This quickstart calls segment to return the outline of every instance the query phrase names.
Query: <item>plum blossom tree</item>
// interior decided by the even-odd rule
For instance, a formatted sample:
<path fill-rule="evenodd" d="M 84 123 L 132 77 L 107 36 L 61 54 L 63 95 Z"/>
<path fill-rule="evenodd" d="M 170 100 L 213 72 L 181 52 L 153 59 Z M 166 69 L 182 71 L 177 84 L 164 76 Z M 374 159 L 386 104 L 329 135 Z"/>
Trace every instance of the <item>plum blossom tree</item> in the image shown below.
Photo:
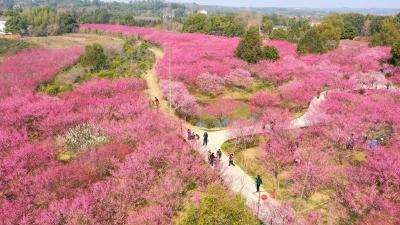
<path fill-rule="evenodd" d="M 294 155 L 289 151 L 289 147 L 294 135 L 288 128 L 290 115 L 287 111 L 273 111 L 271 110 L 264 114 L 263 122 L 265 129 L 266 137 L 268 141 L 263 147 L 263 153 L 262 158 L 265 163 L 264 165 L 266 169 L 272 173 L 274 177 L 274 187 L 275 191 L 279 192 L 279 181 L 278 177 L 282 171 L 286 169 L 289 165 L 293 163 Z"/>
<path fill-rule="evenodd" d="M 233 86 L 240 87 L 248 89 L 250 88 L 254 81 L 253 77 L 252 77 L 250 72 L 246 70 L 242 69 L 239 68 L 232 71 L 225 77 L 225 80 L 226 84 Z"/>
<path fill-rule="evenodd" d="M 75 224 L 79 223 L 100 224 L 121 224 L 141 222 L 155 222 L 170 225 L 177 209 L 182 205 L 184 194 L 194 186 L 204 189 L 209 183 L 219 182 L 218 176 L 204 165 L 200 156 L 194 155 L 190 147 L 178 137 L 177 124 L 164 115 L 151 110 L 146 99 L 142 93 L 145 87 L 144 81 L 136 79 L 123 79 L 117 81 L 105 80 L 91 81 L 58 97 L 51 97 L 32 93 L 15 96 L 0 100 L 0 111 L 3 116 L 0 120 L 0 145 L 2 149 L 0 156 L 0 220 L 5 224 Z M 85 123 L 95 124 L 108 137 L 108 143 L 80 153 L 71 161 L 64 163 L 56 160 L 55 154 L 60 148 L 55 142 L 55 137 L 59 135 L 63 136 L 69 129 Z M 172 187 L 166 192 L 162 188 L 166 186 Z"/>
<path fill-rule="evenodd" d="M 224 89 L 224 79 L 217 75 L 208 73 L 202 73 L 197 77 L 196 84 L 197 86 L 203 93 L 214 96 L 223 93 Z"/>
<path fill-rule="evenodd" d="M 255 107 L 262 108 L 264 108 L 273 106 L 277 106 L 280 102 L 280 101 L 279 97 L 275 94 L 269 91 L 264 91 L 262 92 L 258 92 L 251 97 L 250 100 L 250 104 Z"/>
<path fill-rule="evenodd" d="M 0 91 L 0 97 L 4 98 L 18 92 L 30 92 L 38 85 L 46 80 L 50 80 L 62 69 L 78 61 L 79 57 L 84 50 L 80 48 L 70 48 L 68 49 L 33 49 L 21 52 L 6 59 L 0 66 L 0 86 L 2 87 Z"/>
<path fill-rule="evenodd" d="M 311 146 L 307 149 L 303 147 L 302 148 L 298 158 L 300 161 L 294 170 L 290 180 L 291 180 L 292 186 L 291 188 L 294 194 L 300 197 L 305 199 L 309 199 L 313 194 L 321 189 L 330 185 L 333 178 L 337 170 L 333 164 L 332 165 L 333 159 L 329 156 L 333 154 L 324 151 L 318 143 L 317 140 L 313 142 L 317 145 Z M 315 147 L 314 149 L 310 149 L 310 147 Z"/>
<path fill-rule="evenodd" d="M 270 212 L 272 213 L 271 214 L 268 218 L 268 223 L 271 225 L 287 224 L 289 225 L 296 224 L 296 214 L 291 205 L 289 202 L 284 201 L 279 204 L 279 205 L 272 207 L 271 208 Z"/>
<path fill-rule="evenodd" d="M 161 80 L 160 83 L 161 89 L 164 95 L 168 100 L 174 107 L 176 111 L 184 115 L 189 116 L 189 117 L 194 116 L 198 113 L 199 107 L 196 100 L 194 96 L 191 95 L 183 83 L 179 82 L 173 82 L 169 83 L 169 81 L 163 80 Z M 171 92 L 171 97 L 170 95 Z"/>

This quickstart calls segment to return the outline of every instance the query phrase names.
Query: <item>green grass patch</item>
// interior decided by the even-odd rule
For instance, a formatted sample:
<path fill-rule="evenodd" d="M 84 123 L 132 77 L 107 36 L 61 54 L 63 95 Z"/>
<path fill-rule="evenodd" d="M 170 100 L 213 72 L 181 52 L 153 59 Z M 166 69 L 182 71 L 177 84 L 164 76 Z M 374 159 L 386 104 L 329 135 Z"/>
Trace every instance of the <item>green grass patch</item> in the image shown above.
<path fill-rule="evenodd" d="M 251 115 L 250 109 L 248 105 L 244 104 L 242 104 L 235 110 L 230 118 L 232 119 L 230 120 L 243 120 L 248 119 Z"/>
<path fill-rule="evenodd" d="M 49 82 L 45 82 L 38 86 L 37 91 L 39 91 L 47 94 L 53 96 L 55 96 L 63 92 L 67 91 L 72 90 L 73 86 L 70 84 L 58 84 L 53 81 L 47 81 Z"/>
<path fill-rule="evenodd" d="M 4 56 L 14 54 L 23 50 L 31 48 L 32 46 L 31 44 L 23 40 L 13 39 L 1 39 L 0 37 L 0 56 Z"/>
<path fill-rule="evenodd" d="M 352 162 L 357 165 L 361 164 L 366 159 L 366 155 L 364 151 L 360 150 L 361 151 L 356 151 L 352 152 Z"/>

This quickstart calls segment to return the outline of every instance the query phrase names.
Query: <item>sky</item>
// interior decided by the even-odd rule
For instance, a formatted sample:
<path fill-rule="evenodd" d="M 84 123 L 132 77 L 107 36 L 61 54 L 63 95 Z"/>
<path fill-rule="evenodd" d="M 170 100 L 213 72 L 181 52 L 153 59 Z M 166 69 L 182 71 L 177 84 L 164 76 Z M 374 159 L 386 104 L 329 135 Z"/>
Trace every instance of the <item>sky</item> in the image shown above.
<path fill-rule="evenodd" d="M 314 8 L 378 8 L 400 8 L 400 0 L 171 0 L 169 1 L 178 2 L 193 3 L 193 2 L 204 5 L 236 6 L 241 7 L 291 7 Z"/>

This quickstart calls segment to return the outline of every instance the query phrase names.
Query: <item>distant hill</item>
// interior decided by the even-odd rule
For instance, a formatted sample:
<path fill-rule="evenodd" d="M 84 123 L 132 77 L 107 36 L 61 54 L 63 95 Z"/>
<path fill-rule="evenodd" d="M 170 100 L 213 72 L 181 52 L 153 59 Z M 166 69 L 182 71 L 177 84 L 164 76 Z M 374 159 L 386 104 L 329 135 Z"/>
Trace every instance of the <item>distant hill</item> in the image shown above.
<path fill-rule="evenodd" d="M 205 5 L 201 5 L 194 3 L 185 4 L 186 8 L 194 10 L 204 9 L 210 12 L 230 12 L 251 11 L 258 12 L 266 14 L 278 14 L 290 16 L 324 16 L 333 13 L 351 13 L 349 12 L 365 14 L 384 15 L 386 16 L 393 15 L 400 13 L 400 9 L 378 8 L 309 8 L 275 7 L 235 7 L 221 6 Z"/>

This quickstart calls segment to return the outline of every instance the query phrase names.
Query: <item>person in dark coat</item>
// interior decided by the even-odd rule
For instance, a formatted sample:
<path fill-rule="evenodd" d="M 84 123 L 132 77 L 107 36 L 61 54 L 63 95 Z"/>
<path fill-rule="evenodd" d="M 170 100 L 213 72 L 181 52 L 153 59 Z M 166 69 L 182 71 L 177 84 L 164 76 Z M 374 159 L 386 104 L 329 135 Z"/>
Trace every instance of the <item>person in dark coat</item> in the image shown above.
<path fill-rule="evenodd" d="M 232 166 L 230 165 L 235 166 L 233 159 L 233 154 L 230 154 L 229 157 L 229 165 L 227 166 Z"/>
<path fill-rule="evenodd" d="M 222 156 L 222 152 L 220 148 L 219 150 L 218 148 L 217 153 L 218 160 L 221 160 Z"/>
<path fill-rule="evenodd" d="M 207 146 L 208 142 L 208 134 L 206 131 L 203 135 L 203 146 Z"/>
<path fill-rule="evenodd" d="M 256 183 L 256 188 L 257 192 L 260 192 L 260 187 L 262 183 L 262 179 L 261 179 L 260 175 L 258 175 L 255 181 Z"/>
<path fill-rule="evenodd" d="M 211 153 L 209 161 L 210 161 L 210 165 L 213 166 L 214 166 L 215 162 L 215 158 L 216 158 L 214 153 Z"/>

